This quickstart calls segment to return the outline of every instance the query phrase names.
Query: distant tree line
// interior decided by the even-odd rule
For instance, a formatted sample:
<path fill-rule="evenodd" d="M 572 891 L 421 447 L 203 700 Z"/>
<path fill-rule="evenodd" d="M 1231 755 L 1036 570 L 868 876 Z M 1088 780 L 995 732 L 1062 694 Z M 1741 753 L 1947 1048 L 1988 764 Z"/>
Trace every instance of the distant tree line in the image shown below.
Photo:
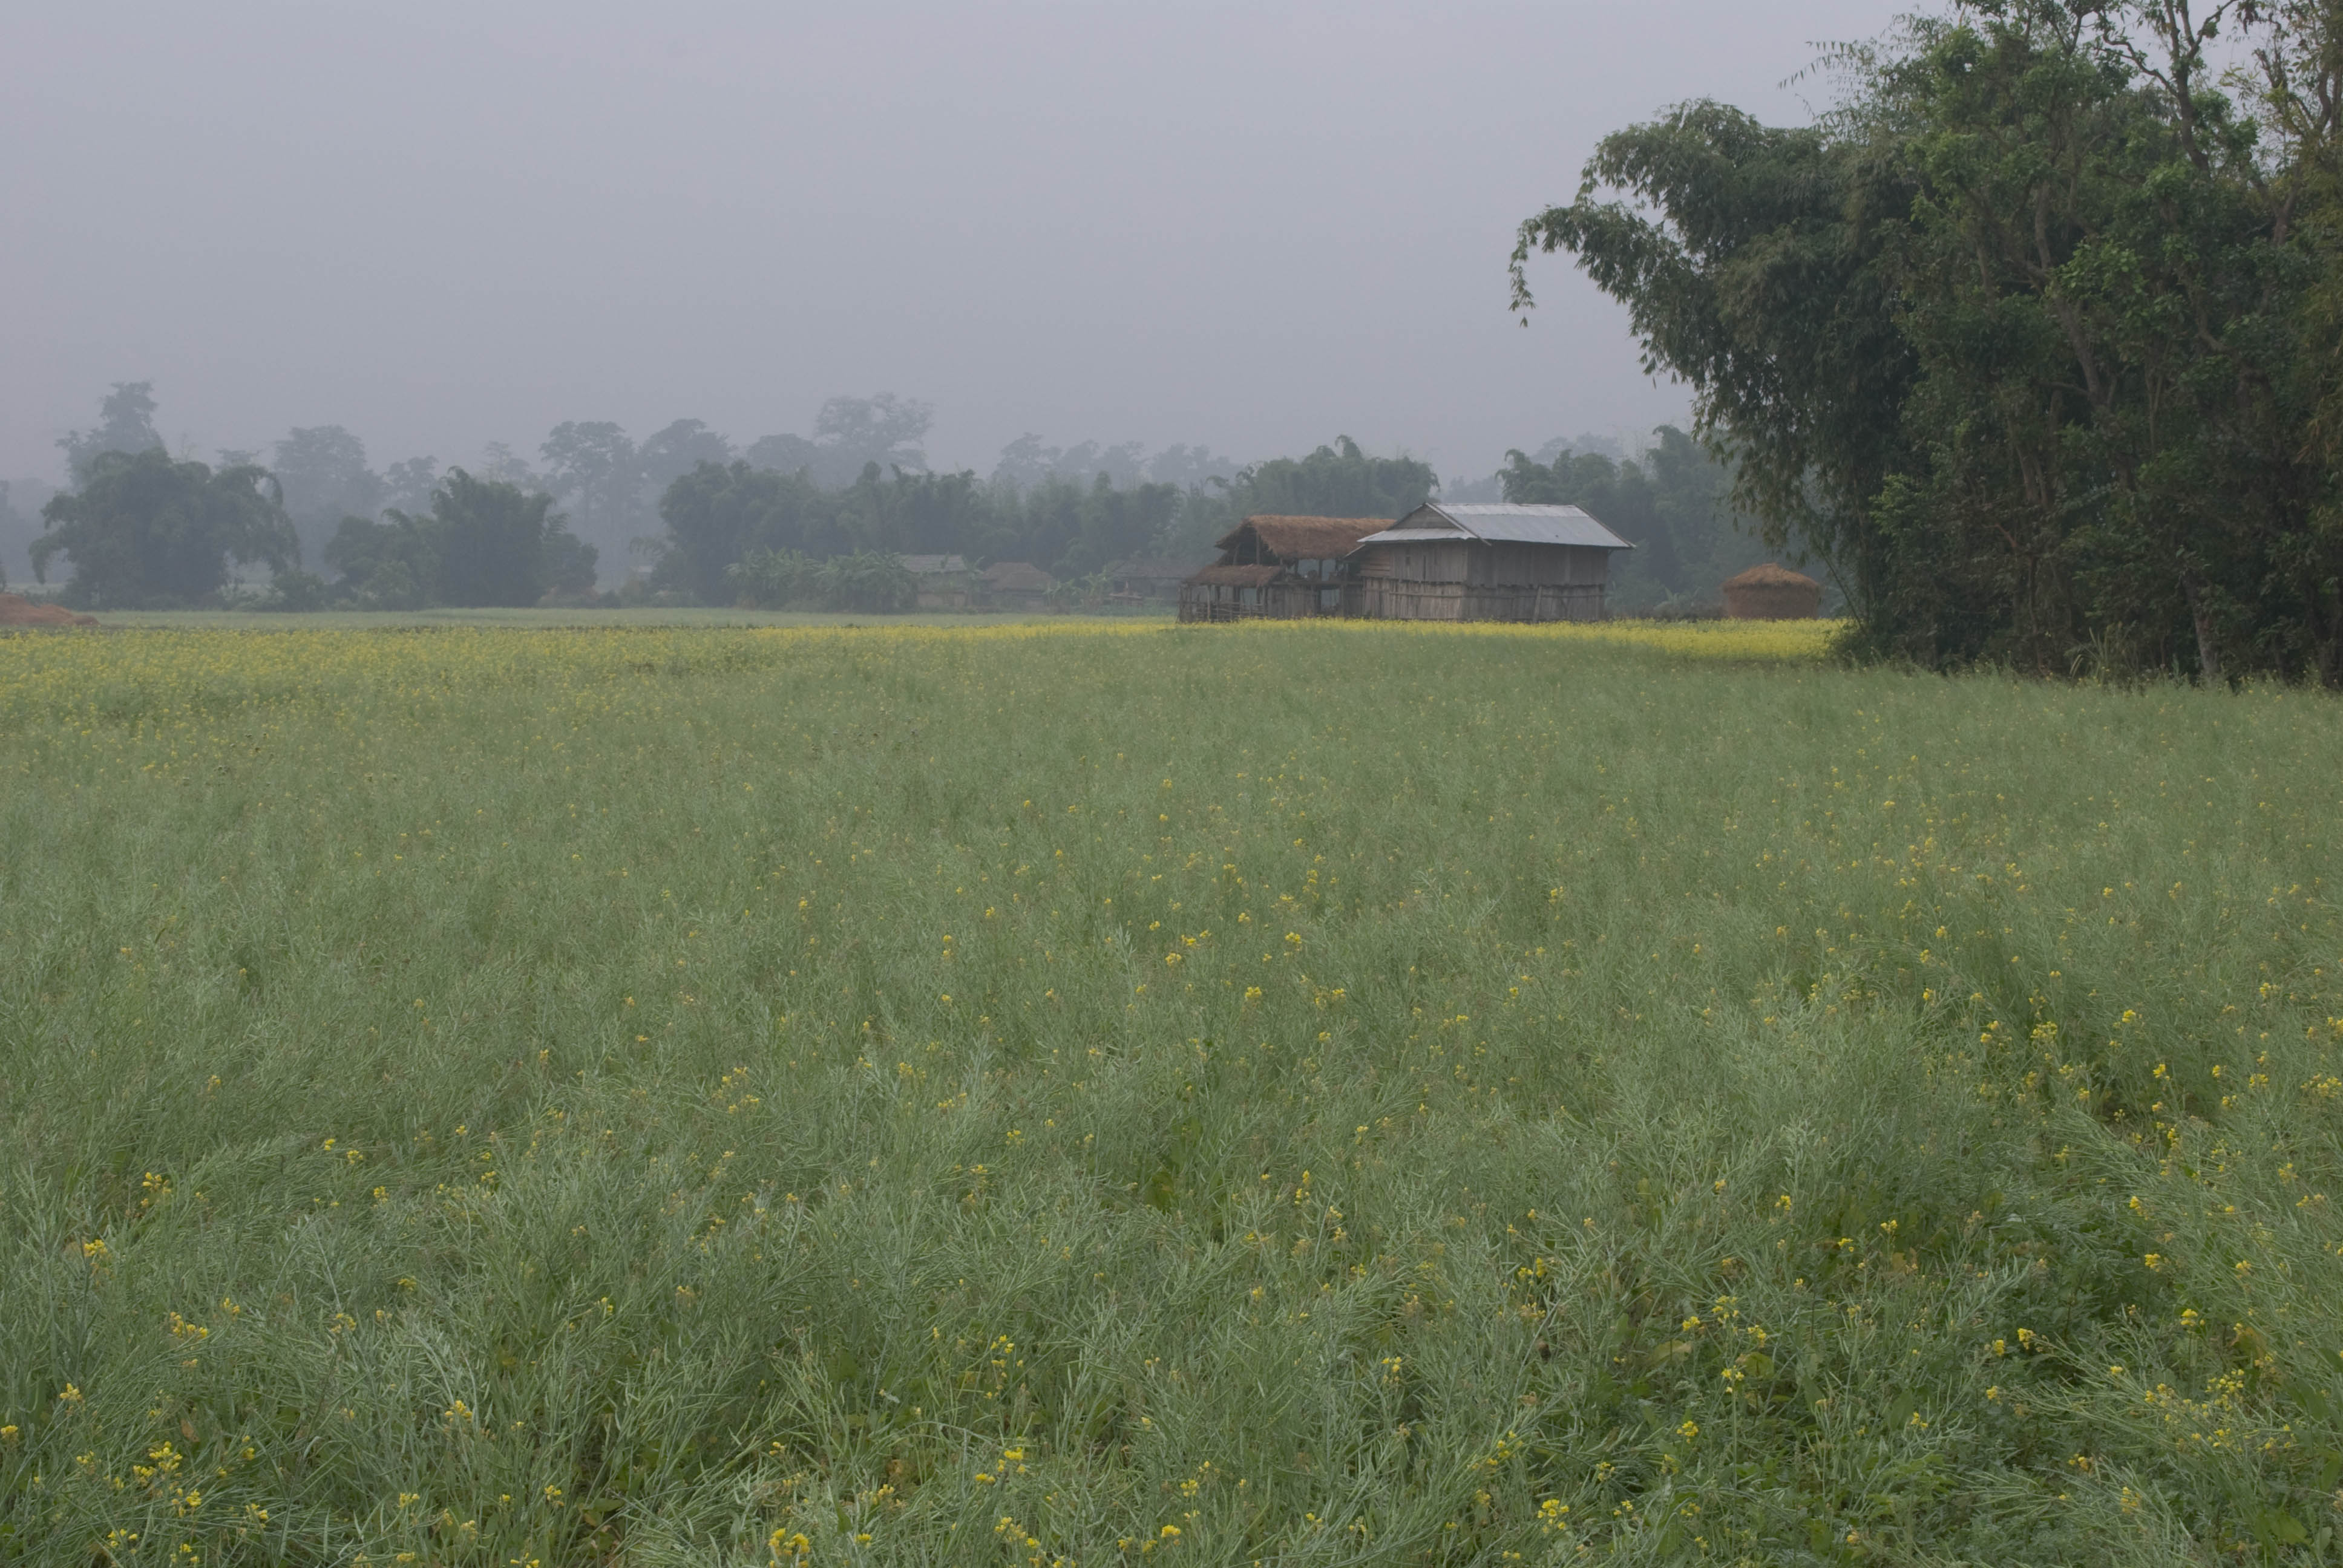
<path fill-rule="evenodd" d="M 236 566 L 266 566 L 270 586 L 246 589 L 246 603 L 284 609 L 653 601 L 905 608 L 914 591 L 900 554 L 960 554 L 973 563 L 1026 560 L 1071 583 L 1094 583 L 1116 562 L 1146 556 L 1202 563 L 1218 538 L 1250 513 L 1397 518 L 1440 491 L 1439 477 L 1419 458 L 1369 454 L 1345 437 L 1304 455 L 1237 466 L 1197 447 L 1048 447 L 1030 434 L 1009 445 L 991 474 L 931 471 L 922 447 L 931 414 L 925 405 L 885 395 L 826 403 L 809 437 L 770 436 L 739 447 L 699 420 L 678 420 L 639 443 L 612 422 L 564 422 L 540 446 L 541 468 L 495 445 L 468 468 L 414 457 L 375 472 L 360 438 L 337 426 L 295 428 L 268 453 L 224 451 L 216 467 L 168 457 L 154 427 L 152 387 L 130 382 L 106 397 L 97 427 L 64 438 L 75 487 L 48 499 L 32 556 L 41 576 L 60 555 L 74 566 L 66 598 L 93 608 L 213 603 L 233 589 Z M 1555 442 L 1463 492 L 1579 503 L 1642 548 L 1622 576 L 1619 602 L 1633 606 L 1713 592 L 1720 561 L 1735 548 L 1724 469 L 1683 434 L 1663 427 L 1642 457 Z M 633 558 L 639 568 L 608 588 L 596 582 L 606 561 Z"/>
<path fill-rule="evenodd" d="M 751 548 L 745 556 L 724 569 L 724 580 L 737 600 L 759 608 L 779 608 L 796 604 L 811 604 L 836 610 L 885 613 L 913 608 L 918 581 L 900 554 L 881 551 L 859 551 L 817 559 L 789 548 Z"/>
<path fill-rule="evenodd" d="M 1650 361 L 1692 384 L 1701 433 L 1735 454 L 1738 498 L 1779 543 L 1808 551 L 1845 590 L 1861 648 L 1939 668 L 1985 661 L 2052 673 L 2256 675 L 2343 685 L 2343 11 L 2328 0 L 2187 5 L 2186 0 L 2000 0 L 1909 22 L 1883 44 L 1837 53 L 1844 102 L 1812 127 L 1772 128 L 1727 106 L 1697 101 L 1604 139 L 1586 166 L 1578 197 L 1523 225 L 1515 273 L 1534 249 L 1570 251 L 1597 285 L 1627 305 Z"/>
<path fill-rule="evenodd" d="M 326 565 L 338 574 L 338 584 L 361 608 L 403 609 L 432 605 L 478 607 L 533 605 L 548 598 L 583 600 L 595 595 L 596 548 L 578 540 L 552 511 L 551 496 L 528 493 L 508 481 L 478 478 L 460 467 L 448 470 L 431 491 L 429 510 L 415 515 L 392 508 L 377 521 L 346 516 L 323 551 Z M 326 584 L 302 585 L 304 601 L 326 601 Z"/>
<path fill-rule="evenodd" d="M 980 481 L 971 470 L 948 474 L 882 472 L 874 461 L 843 489 L 824 488 L 806 469 L 788 474 L 740 461 L 702 464 L 669 486 L 659 506 L 665 530 L 653 582 L 715 603 L 727 596 L 730 568 L 755 553 L 807 558 L 876 553 L 960 553 L 974 560 L 1027 559 L 1061 577 L 1089 576 L 1134 556 L 1207 558 L 1213 540 L 1250 512 L 1282 511 L 1318 515 L 1395 517 L 1424 500 L 1438 486 L 1433 469 L 1415 458 L 1371 457 L 1344 437 L 1300 458 L 1272 459 L 1185 487 L 1144 478 L 1121 487 L 1103 470 L 1084 482 L 1049 471 L 1022 484 L 1006 476 Z"/>
<path fill-rule="evenodd" d="M 280 574 L 293 569 L 298 548 L 275 479 L 255 465 L 232 465 L 215 470 L 201 462 L 173 460 L 159 445 L 133 454 L 109 450 L 90 455 L 78 489 L 58 495 L 44 508 L 48 528 L 33 544 L 30 556 L 36 573 L 44 574 L 53 556 L 63 552 L 74 561 L 76 600 L 99 608 L 199 603 L 217 594 L 227 578 L 227 562 L 265 562 Z"/>

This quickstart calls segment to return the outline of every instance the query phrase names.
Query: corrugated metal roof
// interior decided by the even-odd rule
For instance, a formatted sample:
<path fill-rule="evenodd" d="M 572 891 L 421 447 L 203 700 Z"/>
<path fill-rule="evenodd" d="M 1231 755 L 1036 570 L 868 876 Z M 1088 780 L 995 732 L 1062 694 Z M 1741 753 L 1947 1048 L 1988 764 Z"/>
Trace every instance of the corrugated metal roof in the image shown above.
<path fill-rule="evenodd" d="M 1558 545 L 1625 550 L 1634 548 L 1577 507 L 1502 503 L 1429 503 L 1399 520 L 1398 528 L 1443 519 L 1467 533 L 1486 541 Z"/>
<path fill-rule="evenodd" d="M 1452 528 L 1393 528 L 1369 536 L 1359 542 L 1361 548 L 1370 544 L 1456 541 L 1469 537 Z"/>
<path fill-rule="evenodd" d="M 954 574 L 966 572 L 968 568 L 965 559 L 958 554 L 915 554 L 900 557 L 908 570 L 915 574 Z"/>

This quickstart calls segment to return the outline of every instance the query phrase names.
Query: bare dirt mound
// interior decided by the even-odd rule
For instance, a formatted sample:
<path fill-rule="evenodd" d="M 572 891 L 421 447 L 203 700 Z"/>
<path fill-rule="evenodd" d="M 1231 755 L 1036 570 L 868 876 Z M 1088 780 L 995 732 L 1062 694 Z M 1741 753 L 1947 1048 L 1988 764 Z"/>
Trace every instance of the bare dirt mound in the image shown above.
<path fill-rule="evenodd" d="M 18 594 L 0 593 L 0 627 L 68 627 L 98 625 L 95 617 L 74 612 L 55 604 L 35 602 Z"/>

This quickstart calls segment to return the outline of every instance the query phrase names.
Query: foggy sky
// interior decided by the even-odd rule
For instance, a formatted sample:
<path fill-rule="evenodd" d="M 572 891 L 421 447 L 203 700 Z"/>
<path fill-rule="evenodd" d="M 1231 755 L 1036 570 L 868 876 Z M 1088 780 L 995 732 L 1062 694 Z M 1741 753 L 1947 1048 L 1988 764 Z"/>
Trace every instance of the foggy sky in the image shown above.
<path fill-rule="evenodd" d="M 0 35 L 0 476 L 62 477 L 56 436 L 90 423 L 108 382 L 151 378 L 174 448 L 264 447 L 292 425 L 343 424 L 365 438 L 375 466 L 422 452 L 461 462 L 498 438 L 528 455 L 558 420 L 616 419 L 638 435 L 689 416 L 740 438 L 808 428 L 822 397 L 890 390 L 936 404 L 931 461 L 983 469 L 1013 437 L 1202 443 L 1240 459 L 1302 451 L 1338 434 L 1427 457 L 1449 477 L 1489 472 L 1507 447 L 1683 417 L 1684 393 L 1642 375 L 1622 314 L 1558 259 L 1534 272 L 1541 306 L 1525 331 L 1507 314 L 1504 262 L 1519 219 L 1572 193 L 1595 138 L 1686 96 L 1724 97 L 1775 121 L 1804 121 L 1827 88 L 1783 89 L 1824 40 L 1876 35 L 1899 7 L 1874 0 L 1516 5 L 952 5 L 261 4 L 11 5 Z"/>

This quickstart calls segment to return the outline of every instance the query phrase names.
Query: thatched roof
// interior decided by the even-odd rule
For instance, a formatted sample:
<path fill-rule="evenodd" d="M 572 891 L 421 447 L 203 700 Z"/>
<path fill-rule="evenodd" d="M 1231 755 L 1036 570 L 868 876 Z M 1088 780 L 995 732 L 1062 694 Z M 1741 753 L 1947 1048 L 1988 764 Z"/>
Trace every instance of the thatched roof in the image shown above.
<path fill-rule="evenodd" d="M 1289 575 L 1285 567 L 1273 564 L 1219 565 L 1208 566 L 1186 579 L 1189 584 L 1209 586 L 1253 587 L 1265 586 Z"/>
<path fill-rule="evenodd" d="M 1285 560 L 1342 558 L 1349 555 L 1362 538 L 1390 527 L 1389 519 L 1258 515 L 1251 516 L 1215 543 L 1220 549 L 1230 550 L 1249 528 L 1256 535 L 1263 548 Z"/>
<path fill-rule="evenodd" d="M 1784 587 L 1819 589 L 1821 586 L 1816 580 L 1770 561 L 1749 568 L 1727 580 L 1722 587 L 1728 589 Z"/>

